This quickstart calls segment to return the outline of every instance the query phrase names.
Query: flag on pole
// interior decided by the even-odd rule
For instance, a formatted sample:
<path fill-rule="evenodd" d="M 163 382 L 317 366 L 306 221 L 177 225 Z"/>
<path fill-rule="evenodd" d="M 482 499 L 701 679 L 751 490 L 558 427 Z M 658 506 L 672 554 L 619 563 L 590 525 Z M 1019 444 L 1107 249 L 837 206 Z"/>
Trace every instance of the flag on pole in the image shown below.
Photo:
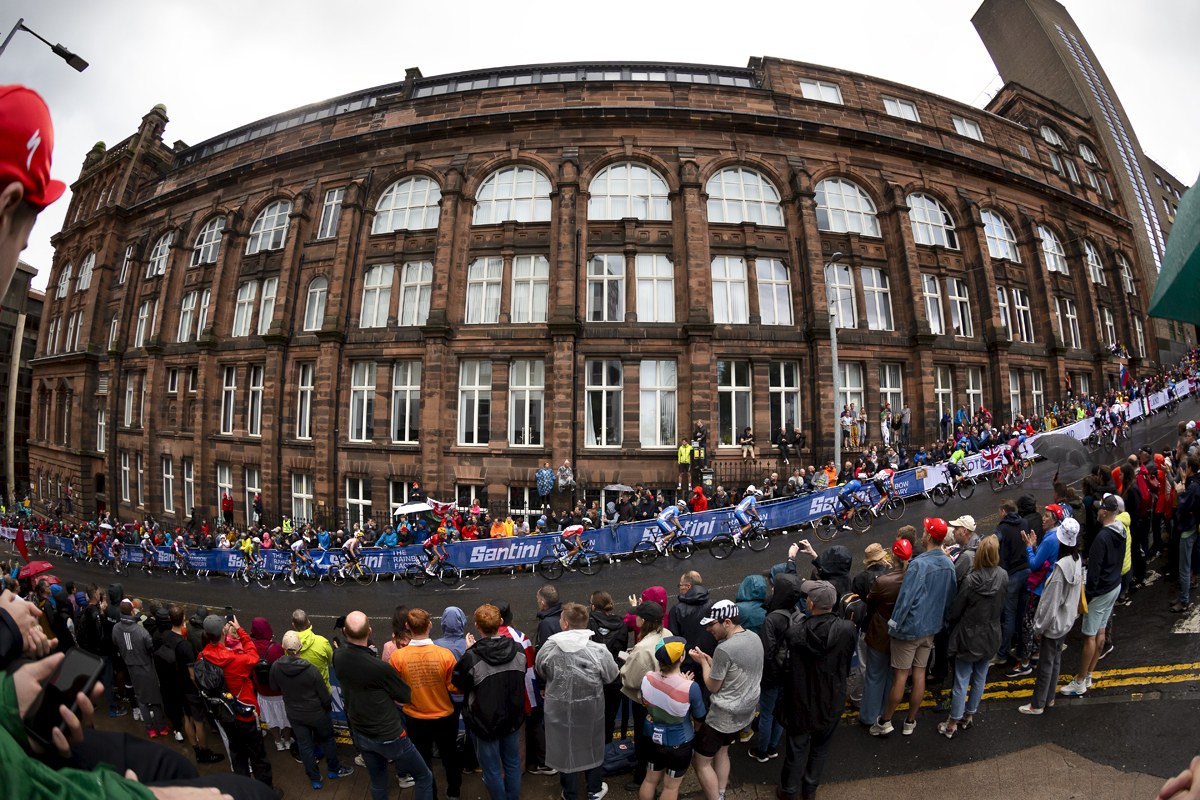
<path fill-rule="evenodd" d="M 440 502 L 426 496 L 425 502 L 429 504 L 435 515 L 439 517 L 443 517 L 450 511 L 454 508 L 454 503 L 446 503 Z"/>
<path fill-rule="evenodd" d="M 18 551 L 28 564 L 30 560 L 28 555 L 27 548 L 23 531 L 23 524 L 19 523 L 16 535 L 15 544 Z"/>
<path fill-rule="evenodd" d="M 1125 365 L 1121 365 L 1120 380 L 1122 387 L 1127 388 L 1131 382 L 1131 378 L 1127 369 Z"/>

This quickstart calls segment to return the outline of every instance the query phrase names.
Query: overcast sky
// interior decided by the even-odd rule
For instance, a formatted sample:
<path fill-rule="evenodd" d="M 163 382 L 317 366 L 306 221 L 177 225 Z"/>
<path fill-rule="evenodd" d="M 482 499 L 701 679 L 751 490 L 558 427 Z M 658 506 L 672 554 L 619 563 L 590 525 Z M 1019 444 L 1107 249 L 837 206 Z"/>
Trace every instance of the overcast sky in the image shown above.
<path fill-rule="evenodd" d="M 864 72 L 982 107 L 1000 86 L 997 71 L 969 20 L 982 0 L 952 0 L 760 3 L 747 7 L 712 1 L 571 3 L 530 0 L 512 5 L 466 0 L 442 4 L 312 0 L 198 0 L 0 0 L 0 37 L 23 15 L 27 26 L 83 56 L 91 66 L 79 74 L 28 33 L 19 32 L 0 59 L 0 84 L 21 83 L 38 90 L 49 104 L 56 130 L 53 176 L 70 184 L 76 179 L 84 156 L 98 139 L 112 145 L 135 132 L 142 117 L 157 103 L 165 103 L 170 120 L 163 138 L 193 144 L 251 121 L 333 96 L 403 79 L 405 68 L 416 66 L 427 76 L 471 69 L 544 62 L 594 60 L 654 60 L 745 66 L 750 57 L 769 55 Z M 1145 151 L 1189 185 L 1200 171 L 1200 103 L 1186 95 L 1200 78 L 1200 4 L 1175 0 L 1064 0 L 1117 90 Z M 69 194 L 42 213 L 23 258 L 40 271 L 34 286 L 45 287 L 52 256 L 50 236 L 61 228 Z"/>

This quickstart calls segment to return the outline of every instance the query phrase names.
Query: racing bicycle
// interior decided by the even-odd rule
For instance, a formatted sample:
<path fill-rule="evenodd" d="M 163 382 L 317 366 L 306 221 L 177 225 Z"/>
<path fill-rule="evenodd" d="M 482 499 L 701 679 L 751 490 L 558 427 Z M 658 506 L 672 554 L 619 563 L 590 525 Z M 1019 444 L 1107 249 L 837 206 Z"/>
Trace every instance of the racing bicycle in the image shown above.
<path fill-rule="evenodd" d="M 302 559 L 290 566 L 286 580 L 294 585 L 298 580 L 309 588 L 315 587 L 324 575 L 314 561 L 310 557 Z"/>
<path fill-rule="evenodd" d="M 1083 442 L 1090 450 L 1095 451 L 1102 448 L 1107 453 L 1111 453 L 1114 447 L 1111 431 L 1107 430 L 1101 431 L 1094 430 Z"/>
<path fill-rule="evenodd" d="M 690 558 L 696 549 L 696 544 L 690 536 L 679 532 L 668 542 L 664 544 L 662 532 L 655 527 L 653 534 L 655 538 L 651 540 L 644 539 L 635 544 L 632 551 L 633 558 L 638 564 L 647 565 L 652 563 L 660 556 L 668 553 L 678 559 L 683 560 Z"/>
<path fill-rule="evenodd" d="M 419 561 L 409 564 L 402 576 L 412 587 L 419 588 L 432 578 L 435 578 L 445 585 L 450 586 L 456 585 L 461 580 L 461 572 L 444 558 L 439 560 L 432 575 L 427 571 L 428 559 L 423 563 Z"/>
<path fill-rule="evenodd" d="M 873 525 L 874 517 L 871 511 L 871 502 L 860 492 L 851 493 L 850 497 L 852 504 L 851 509 L 839 508 L 835 513 L 822 516 L 814 526 L 814 532 L 821 541 L 830 541 L 835 537 L 841 526 L 848 522 L 852 529 L 861 534 L 866 532 Z"/>
<path fill-rule="evenodd" d="M 569 551 L 561 541 L 556 542 L 552 545 L 550 554 L 542 557 L 537 566 L 537 571 L 550 580 L 556 580 L 563 574 L 564 570 L 577 571 L 589 576 L 594 576 L 600 571 L 603 565 L 603 559 L 594 550 L 594 541 L 580 538 L 581 548 L 565 565 L 561 560 Z"/>
<path fill-rule="evenodd" d="M 262 563 L 258 562 L 253 565 L 245 565 L 232 573 L 231 577 L 247 588 L 252 581 L 256 583 L 263 589 L 269 588 L 272 577 L 265 569 Z"/>
<path fill-rule="evenodd" d="M 975 487 L 973 480 L 965 476 L 951 476 L 948 481 L 937 485 L 930 490 L 929 497 L 936 506 L 944 506 L 948 501 L 955 492 L 963 500 L 969 499 L 973 495 Z"/>
<path fill-rule="evenodd" d="M 195 579 L 197 576 L 197 572 L 194 566 L 190 562 L 186 556 L 181 559 L 176 559 L 172 561 L 171 565 L 174 574 L 187 580 Z"/>
<path fill-rule="evenodd" d="M 742 526 L 733 518 L 726 520 L 726 532 L 718 534 L 709 541 L 709 549 L 712 556 L 718 559 L 728 558 L 737 548 L 747 547 L 756 552 L 761 552 L 769 546 L 769 537 L 765 523 L 757 517 L 751 517 L 751 529 L 743 536 L 741 532 Z"/>
<path fill-rule="evenodd" d="M 881 512 L 890 520 L 895 521 L 901 518 L 906 508 L 906 502 L 904 498 L 893 492 L 882 495 L 871 506 L 871 512 L 873 516 L 878 517 Z"/>
<path fill-rule="evenodd" d="M 1024 482 L 1025 476 L 1018 464 L 1011 465 L 1005 462 L 1000 469 L 989 476 L 989 485 L 992 490 L 997 493 L 1007 486 L 1017 486 Z"/>
<path fill-rule="evenodd" d="M 348 577 L 354 580 L 360 585 L 366 586 L 371 584 L 376 579 L 373 571 L 361 560 L 348 563 L 343 562 L 340 566 L 331 566 L 327 574 L 334 586 L 342 586 Z"/>

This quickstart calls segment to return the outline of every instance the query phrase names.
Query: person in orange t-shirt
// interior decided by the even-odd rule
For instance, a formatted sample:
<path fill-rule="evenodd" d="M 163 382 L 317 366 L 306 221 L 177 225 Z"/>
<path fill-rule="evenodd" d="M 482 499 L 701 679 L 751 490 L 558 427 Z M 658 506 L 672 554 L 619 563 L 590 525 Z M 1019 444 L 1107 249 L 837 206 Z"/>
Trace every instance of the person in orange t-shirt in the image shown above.
<path fill-rule="evenodd" d="M 456 659 L 451 650 L 435 645 L 430 638 L 431 618 L 425 610 L 417 608 L 408 612 L 407 626 L 412 637 L 407 646 L 392 652 L 389 663 L 411 689 L 411 701 L 403 705 L 407 730 L 412 742 L 427 764 L 432 764 L 432 746 L 436 742 L 447 776 L 446 798 L 459 798 L 463 772 L 457 744 L 458 716 L 450 695 L 457 692 L 451 681 Z M 438 797 L 437 781 L 434 777 L 433 796 Z"/>

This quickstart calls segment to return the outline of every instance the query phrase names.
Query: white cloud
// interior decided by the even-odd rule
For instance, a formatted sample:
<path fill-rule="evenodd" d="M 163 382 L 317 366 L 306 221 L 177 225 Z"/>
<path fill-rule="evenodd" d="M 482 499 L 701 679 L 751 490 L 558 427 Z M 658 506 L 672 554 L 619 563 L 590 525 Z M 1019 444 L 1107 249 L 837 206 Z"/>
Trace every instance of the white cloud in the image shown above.
<path fill-rule="evenodd" d="M 419 66 L 426 75 L 514 64 L 590 60 L 657 60 L 745 66 L 749 57 L 769 55 L 837 67 L 885 78 L 979 106 L 986 102 L 985 88 L 997 89 L 996 70 L 969 21 L 980 0 L 935 0 L 918 4 L 865 0 L 855 3 L 779 3 L 735 13 L 726 2 L 652 3 L 617 0 L 600 6 L 536 0 L 515 6 L 464 0 L 449 6 L 433 3 L 326 2 L 135 0 L 101 3 L 78 0 L 47 0 L 26 10 L 26 24 L 52 42 L 61 42 L 91 62 L 88 70 L 78 74 L 27 33 L 18 33 L 0 60 L 3 83 L 20 82 L 39 90 L 50 105 L 56 129 L 54 177 L 71 182 L 76 179 L 84 156 L 98 139 L 111 146 L 135 132 L 140 119 L 158 102 L 166 105 L 170 119 L 164 139 L 195 143 L 247 122 L 332 96 L 403 79 L 406 67 Z M 1200 164 L 1193 142 L 1200 125 L 1200 106 L 1180 97 L 1181 88 L 1196 84 L 1200 55 L 1191 38 L 1200 25 L 1200 5 L 1150 0 L 1133 5 L 1115 0 L 1073 0 L 1068 5 L 1115 86 L 1145 150 L 1187 184 L 1193 181 Z M 52 257 L 51 236 L 62 227 L 66 198 L 43 212 L 23 258 L 41 271 L 35 284 L 45 286 Z"/>

